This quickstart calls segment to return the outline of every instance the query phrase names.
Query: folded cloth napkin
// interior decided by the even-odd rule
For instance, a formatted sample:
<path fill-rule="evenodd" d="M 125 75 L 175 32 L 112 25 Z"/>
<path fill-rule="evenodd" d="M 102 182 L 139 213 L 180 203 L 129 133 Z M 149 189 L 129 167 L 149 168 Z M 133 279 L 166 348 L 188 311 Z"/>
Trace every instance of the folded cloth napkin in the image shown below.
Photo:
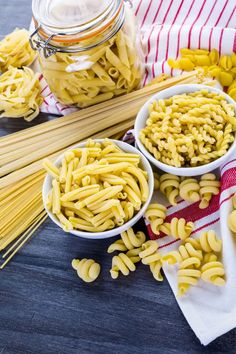
<path fill-rule="evenodd" d="M 180 48 L 187 47 L 191 48 L 218 49 L 221 54 L 230 54 L 236 50 L 236 31 L 234 27 L 236 20 L 236 9 L 235 0 L 133 0 L 133 7 L 141 33 L 141 39 L 144 52 L 144 60 L 145 72 L 143 86 L 158 74 L 165 73 L 175 75 L 180 72 L 170 69 L 166 61 L 168 57 L 178 58 Z M 200 231 L 214 229 L 223 241 L 223 262 L 226 270 L 227 280 L 226 285 L 221 288 L 199 281 L 199 285 L 190 289 L 186 297 L 182 298 L 177 298 L 177 273 L 175 267 L 164 266 L 164 271 L 181 309 L 185 317 L 202 344 L 206 345 L 219 336 L 236 326 L 236 239 L 229 230 L 227 224 L 227 217 L 232 207 L 230 198 L 236 190 L 236 158 L 221 167 L 221 194 L 213 198 L 208 209 L 200 210 L 197 203 L 190 206 L 182 200 L 176 207 L 168 207 L 168 219 L 175 217 L 183 217 L 188 220 L 194 221 L 196 227 L 191 237 L 199 236 Z M 55 99 L 42 75 L 41 77 L 42 93 L 45 98 L 41 110 L 45 112 L 57 114 L 68 114 L 76 109 L 61 104 Z M 168 236 L 159 239 L 160 250 L 165 253 L 178 247 L 179 242 Z M 163 202 L 163 196 L 156 192 L 153 201 Z M 149 229 L 150 238 L 156 238 Z M 126 139 L 131 140 L 130 133 Z"/>

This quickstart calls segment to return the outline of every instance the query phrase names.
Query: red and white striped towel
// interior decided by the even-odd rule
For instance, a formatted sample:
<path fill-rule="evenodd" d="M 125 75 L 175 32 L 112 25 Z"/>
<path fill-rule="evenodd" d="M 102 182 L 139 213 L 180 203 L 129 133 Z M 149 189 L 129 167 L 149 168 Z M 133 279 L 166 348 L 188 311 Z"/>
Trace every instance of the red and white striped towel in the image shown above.
<path fill-rule="evenodd" d="M 236 5 L 235 0 L 133 0 L 133 5 L 141 33 L 141 38 L 145 56 L 144 61 L 145 68 L 144 85 L 153 78 L 161 73 L 170 73 L 176 75 L 178 71 L 170 70 L 166 62 L 168 57 L 178 58 L 179 48 L 187 47 L 192 48 L 218 49 L 223 54 L 229 54 L 236 50 L 236 32 L 235 28 L 236 18 Z M 175 216 L 182 217 L 195 222 L 196 227 L 192 237 L 198 236 L 202 230 L 214 229 L 223 240 L 223 259 L 227 276 L 227 282 L 225 287 L 220 288 L 209 285 L 200 281 L 199 286 L 190 288 L 187 296 L 181 299 L 176 297 L 178 303 L 185 317 L 202 344 L 206 345 L 217 337 L 228 331 L 236 326 L 236 239 L 232 235 L 227 226 L 227 216 L 232 207 L 229 199 L 236 190 L 236 158 L 221 168 L 221 181 L 222 187 L 220 195 L 213 198 L 209 207 L 204 210 L 200 210 L 197 203 L 190 206 L 184 202 L 180 202 L 177 207 L 168 207 L 168 220 Z M 41 76 L 42 91 L 44 96 L 44 101 L 41 111 L 57 114 L 67 114 L 76 109 L 59 104 L 50 91 L 43 77 Z M 175 267 L 164 266 L 164 271 L 172 289 L 175 295 L 177 294 L 177 283 Z M 167 252 L 177 247 L 179 243 L 170 237 L 163 237 L 158 240 L 161 251 Z M 154 201 L 162 202 L 162 197 L 158 192 L 154 197 Z M 150 238 L 156 237 L 150 231 Z"/>
<path fill-rule="evenodd" d="M 153 78 L 161 73 L 170 73 L 173 75 L 180 73 L 176 70 L 171 70 L 166 61 L 168 57 L 178 58 L 179 49 L 185 47 L 194 48 L 217 49 L 224 54 L 230 54 L 234 49 L 236 52 L 236 32 L 235 28 L 236 18 L 236 5 L 235 0 L 133 0 L 133 9 L 136 15 L 138 24 L 141 34 L 141 39 L 144 55 L 144 61 L 145 73 L 143 81 L 143 86 Z M 42 75 L 41 77 L 41 84 L 44 101 L 41 107 L 41 111 L 54 114 L 63 115 L 67 114 L 77 109 L 60 104 L 51 92 Z"/>
<path fill-rule="evenodd" d="M 181 298 L 177 296 L 177 266 L 164 265 L 164 272 L 175 295 L 178 303 L 186 319 L 202 344 L 206 345 L 219 336 L 225 333 L 236 326 L 236 302 L 235 298 L 236 290 L 236 238 L 229 229 L 227 223 L 227 217 L 232 209 L 232 205 L 231 198 L 236 191 L 236 159 L 233 159 L 222 167 L 220 171 L 221 179 L 221 191 L 219 195 L 213 197 L 208 208 L 204 209 L 199 209 L 199 202 L 190 205 L 184 201 L 180 201 L 176 207 L 168 206 L 167 218 L 166 221 L 170 221 L 173 217 L 184 218 L 188 221 L 193 221 L 195 225 L 195 229 L 190 237 L 199 237 L 202 231 L 206 231 L 211 229 L 215 230 L 218 236 L 222 238 L 223 242 L 223 249 L 222 260 L 224 264 L 226 273 L 226 285 L 221 288 L 205 283 L 201 279 L 197 286 L 190 289 L 185 297 Z M 149 233 L 150 239 L 158 239 L 159 248 L 161 253 L 164 254 L 178 248 L 181 242 L 173 239 L 173 237 L 162 235 L 158 237 L 152 233 L 149 225 L 147 225 Z M 161 194 L 158 192 L 154 194 L 152 202 L 158 202 L 166 205 L 166 202 Z"/>

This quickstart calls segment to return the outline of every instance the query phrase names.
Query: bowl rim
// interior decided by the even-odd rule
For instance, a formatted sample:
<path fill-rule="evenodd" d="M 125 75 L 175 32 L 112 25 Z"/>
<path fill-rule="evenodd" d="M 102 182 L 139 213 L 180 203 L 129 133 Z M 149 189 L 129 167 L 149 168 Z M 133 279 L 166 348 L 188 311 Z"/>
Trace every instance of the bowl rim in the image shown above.
<path fill-rule="evenodd" d="M 216 92 L 224 96 L 226 100 L 234 106 L 236 115 L 236 102 L 227 94 L 221 90 L 221 89 L 201 84 L 183 84 L 181 85 L 177 85 L 170 87 L 155 94 L 148 100 L 145 103 L 141 108 L 137 114 L 134 126 L 134 130 L 135 140 L 139 149 L 148 159 L 152 164 L 159 168 L 163 171 L 177 175 L 184 176 L 188 176 L 201 175 L 204 170 L 210 171 L 214 170 L 222 164 L 233 152 L 236 148 L 236 132 L 234 133 L 235 137 L 234 141 L 224 155 L 209 163 L 202 165 L 194 167 L 177 167 L 168 165 L 156 159 L 146 148 L 139 139 L 139 135 L 141 122 L 146 122 L 148 115 L 148 108 L 151 103 L 155 100 L 163 98 L 163 94 L 171 93 L 166 98 L 175 95 L 187 93 L 205 89 L 212 92 Z M 188 89 L 188 92 L 183 90 Z"/>
<path fill-rule="evenodd" d="M 67 231 L 69 233 L 82 238 L 93 239 L 103 239 L 113 237 L 118 235 L 122 232 L 133 226 L 144 214 L 152 198 L 153 193 L 154 189 L 154 177 L 153 173 L 152 168 L 148 159 L 144 156 L 142 152 L 135 147 L 125 142 L 113 139 L 108 139 L 120 147 L 124 150 L 127 145 L 129 149 L 140 156 L 142 165 L 146 165 L 145 170 L 148 174 L 149 195 L 147 200 L 142 206 L 138 213 L 134 215 L 132 219 L 128 220 L 127 222 L 120 226 L 106 231 L 100 232 L 90 232 L 75 230 Z M 46 198 L 48 193 L 51 188 L 52 181 L 52 177 L 47 173 L 44 179 L 42 189 L 42 194 L 43 204 L 46 211 L 50 219 L 58 226 L 63 229 L 62 225 L 53 213 L 47 209 L 46 202 Z M 80 147 L 84 147 L 86 143 L 86 140 L 74 145 L 70 148 L 64 151 L 69 151 Z M 54 163 L 57 167 L 60 164 L 65 152 L 57 157 Z M 105 139 L 92 139 L 96 142 L 101 142 L 105 140 Z"/>

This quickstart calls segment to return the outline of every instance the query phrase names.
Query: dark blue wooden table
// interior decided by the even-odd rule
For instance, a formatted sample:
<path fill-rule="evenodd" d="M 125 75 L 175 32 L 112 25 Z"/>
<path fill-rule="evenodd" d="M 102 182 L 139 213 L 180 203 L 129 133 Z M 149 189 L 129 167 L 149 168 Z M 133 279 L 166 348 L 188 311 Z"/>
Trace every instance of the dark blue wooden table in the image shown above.
<path fill-rule="evenodd" d="M 236 329 L 229 332 L 206 347 L 202 347 L 185 320 L 178 306 L 167 282 L 157 283 L 153 278 L 148 268 L 140 265 L 135 273 L 112 281 L 109 272 L 112 257 L 105 252 L 111 240 L 97 241 L 88 241 L 66 234 L 48 220 L 20 252 L 0 274 L 0 353 L 33 353 L 38 354 L 69 353 L 102 353 L 163 354 L 236 353 Z M 0 0 L 0 34 L 5 34 L 17 27 L 28 26 L 31 13 L 31 0 Z M 88 257 L 96 259 L 102 266 L 101 276 L 95 283 L 85 284 L 77 277 L 70 264 L 74 257 Z M 43 114 L 30 125 L 21 120 L 0 120 L 0 135 L 4 135 L 53 118 Z"/>

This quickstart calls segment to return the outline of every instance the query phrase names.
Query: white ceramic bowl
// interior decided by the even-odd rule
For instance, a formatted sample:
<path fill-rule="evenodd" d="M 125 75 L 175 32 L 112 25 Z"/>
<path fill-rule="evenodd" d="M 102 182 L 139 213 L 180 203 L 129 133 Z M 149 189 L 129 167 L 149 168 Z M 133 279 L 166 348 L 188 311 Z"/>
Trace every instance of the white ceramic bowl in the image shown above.
<path fill-rule="evenodd" d="M 117 235 L 131 227 L 143 216 L 151 200 L 153 192 L 154 186 L 154 179 L 152 169 L 150 164 L 148 160 L 143 155 L 139 150 L 128 144 L 117 140 L 112 140 L 115 144 L 119 146 L 123 151 L 130 153 L 138 154 L 141 159 L 141 166 L 148 174 L 149 195 L 147 200 L 139 211 L 134 217 L 124 224 L 122 226 L 102 232 L 95 232 L 97 233 L 75 230 L 71 230 L 70 233 L 77 236 L 84 238 L 91 239 L 103 239 L 112 237 Z M 52 212 L 47 209 L 46 204 L 46 198 L 52 186 L 52 177 L 48 174 L 47 174 L 44 181 L 42 191 L 43 200 L 44 206 L 51 220 L 60 227 L 62 228 L 62 225 Z M 55 160 L 55 164 L 58 168 L 60 166 L 62 161 L 63 155 L 61 155 Z M 78 148 L 85 147 L 85 142 L 76 145 L 72 148 Z M 96 142 L 102 142 L 104 139 L 95 139 Z"/>
<path fill-rule="evenodd" d="M 226 100 L 230 103 L 234 105 L 236 112 L 236 103 L 229 95 L 225 94 L 222 90 L 208 86 L 199 84 L 188 84 L 184 85 L 177 85 L 170 88 L 164 90 L 156 94 L 149 99 L 143 106 L 139 112 L 136 119 L 134 128 L 135 134 L 136 143 L 141 152 L 148 158 L 150 162 L 158 168 L 168 173 L 181 176 L 195 176 L 204 174 L 214 170 L 222 165 L 230 156 L 236 149 L 236 138 L 233 143 L 225 155 L 207 164 L 195 167 L 175 167 L 165 164 L 154 158 L 154 156 L 146 149 L 142 143 L 139 138 L 139 133 L 146 125 L 146 121 L 149 115 L 148 110 L 149 105 L 155 100 L 170 98 L 172 96 L 179 94 L 187 93 L 197 91 L 202 89 L 206 89 L 209 91 L 216 92 L 222 95 L 224 95 Z"/>

